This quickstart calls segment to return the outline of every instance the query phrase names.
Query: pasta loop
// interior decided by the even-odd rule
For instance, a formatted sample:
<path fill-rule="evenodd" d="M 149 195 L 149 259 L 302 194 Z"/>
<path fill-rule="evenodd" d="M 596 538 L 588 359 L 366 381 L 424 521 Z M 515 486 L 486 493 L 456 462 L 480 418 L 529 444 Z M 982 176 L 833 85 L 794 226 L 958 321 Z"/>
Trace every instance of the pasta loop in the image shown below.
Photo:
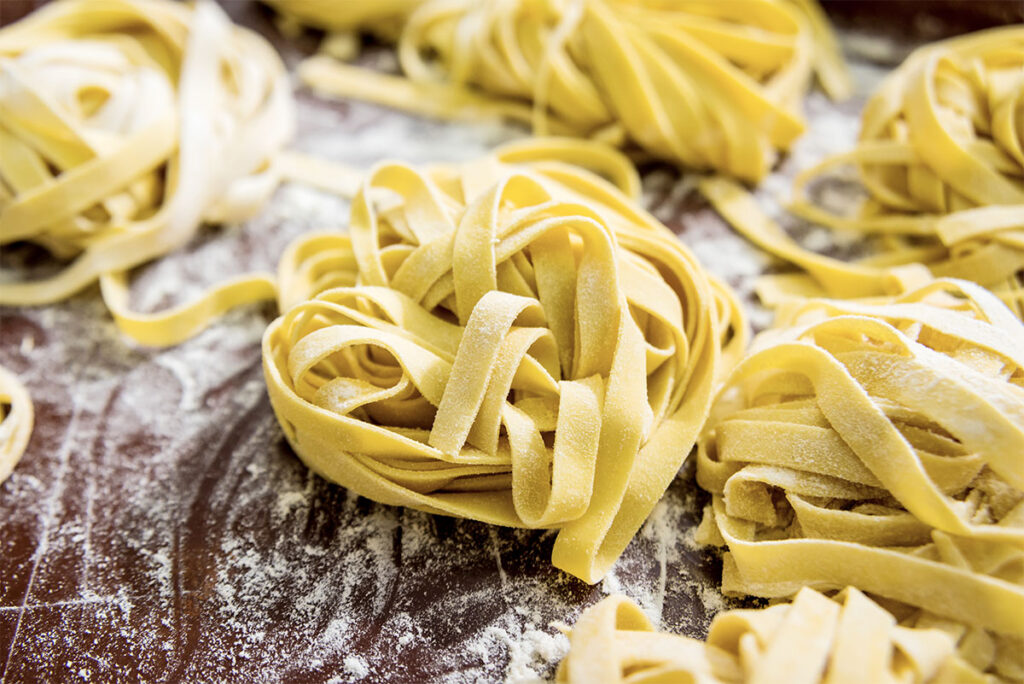
<path fill-rule="evenodd" d="M 757 610 L 733 610 L 715 616 L 705 643 L 685 636 L 657 632 L 637 605 L 624 596 L 611 596 L 584 612 L 570 634 L 570 652 L 559 666 L 557 681 L 566 684 L 613 684 L 621 682 L 693 682 L 697 684 L 861 684 L 865 682 L 960 683 L 992 681 L 956 651 L 969 639 L 947 626 L 911 617 L 898 622 L 885 608 L 851 587 L 830 598 L 808 588 L 801 589 L 792 602 Z"/>
<path fill-rule="evenodd" d="M 43 246 L 58 258 L 74 260 L 52 277 L 4 284 L 0 291 L 1 304 L 34 305 L 57 302 L 99 279 L 106 302 L 125 333 L 149 344 L 174 344 L 201 329 L 210 318 L 239 303 L 274 297 L 273 283 L 263 276 L 246 277 L 218 288 L 198 302 L 161 314 L 137 315 L 128 308 L 127 272 L 186 243 L 202 221 L 236 221 L 253 215 L 278 184 L 274 157 L 292 135 L 293 117 L 290 89 L 282 64 L 271 46 L 254 32 L 234 26 L 213 2 L 200 2 L 193 6 L 162 0 L 70 0 L 42 8 L 25 19 L 0 30 L 0 190 L 0 245 L 29 240 Z"/>
<path fill-rule="evenodd" d="M 0 367 L 0 485 L 7 479 L 27 448 L 33 427 L 34 417 L 33 404 L 25 387 L 6 368 Z"/>
<path fill-rule="evenodd" d="M 836 590 L 848 585 L 923 611 L 931 619 L 953 622 L 983 633 L 983 640 L 999 647 L 972 653 L 972 663 L 1011 678 L 1022 674 L 1013 664 L 1024 630 L 1024 326 L 995 296 L 967 281 L 941 280 L 877 306 L 832 300 L 814 300 L 781 308 L 776 326 L 754 342 L 755 351 L 734 370 L 719 395 L 698 448 L 698 483 L 714 495 L 698 537 L 727 547 L 722 588 L 763 597 L 789 597 L 803 586 Z"/>
<path fill-rule="evenodd" d="M 639 187 L 628 160 L 595 143 L 543 139 L 510 145 L 477 162 L 422 171 L 395 162 L 375 167 L 354 200 L 349 235 L 315 235 L 295 243 L 283 260 L 280 277 L 283 315 L 269 326 L 263 342 L 265 374 L 273 407 L 294 450 L 316 472 L 376 501 L 508 526 L 559 528 L 552 562 L 589 583 L 599 580 L 626 546 L 678 470 L 707 414 L 714 379 L 745 344 L 745 326 L 731 296 L 709 280 L 686 247 L 626 195 Z M 567 161 L 602 171 L 615 185 Z"/>

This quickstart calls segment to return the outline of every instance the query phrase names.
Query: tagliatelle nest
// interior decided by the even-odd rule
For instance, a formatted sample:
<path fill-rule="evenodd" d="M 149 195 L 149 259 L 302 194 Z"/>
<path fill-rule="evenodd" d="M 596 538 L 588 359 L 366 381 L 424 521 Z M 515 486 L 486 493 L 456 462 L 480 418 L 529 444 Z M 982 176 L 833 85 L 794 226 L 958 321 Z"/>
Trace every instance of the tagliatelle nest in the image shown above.
<path fill-rule="evenodd" d="M 783 311 L 774 329 L 755 342 L 754 351 L 731 374 L 715 405 L 698 449 L 698 482 L 714 496 L 698 537 L 728 547 L 722 585 L 726 591 L 769 597 L 791 596 L 802 586 L 836 590 L 848 585 L 920 610 L 937 620 L 961 625 L 963 655 L 976 666 L 1014 679 L 1024 675 L 1019 659 L 1024 618 L 1024 325 L 990 293 L 966 281 L 938 281 L 886 304 L 870 306 L 827 300 L 811 301 Z"/>
<path fill-rule="evenodd" d="M 46 6 L 0 32 L 0 245 L 24 240 L 41 244 L 58 257 L 75 259 L 55 276 L 40 280 L 5 283 L 0 290 L 0 304 L 44 304 L 62 300 L 99 278 L 109 307 L 129 333 L 135 315 L 127 310 L 126 271 L 185 244 L 202 221 L 237 220 L 254 214 L 277 185 L 274 157 L 293 134 L 292 100 L 282 63 L 270 45 L 256 33 L 234 26 L 213 2 L 200 1 L 194 6 L 165 0 L 70 0 Z M 173 343 L 195 331 L 186 323 L 161 330 L 148 342 Z"/>
<path fill-rule="evenodd" d="M 870 682 L 904 682 L 916 684 L 947 684 L 991 681 L 975 667 L 958 656 L 954 646 L 960 635 L 950 633 L 946 625 L 909 619 L 899 623 L 885 608 L 851 587 L 830 599 L 808 588 L 800 590 L 793 602 L 756 610 L 732 610 L 715 616 L 705 643 L 686 636 L 658 632 L 635 603 L 623 596 L 611 596 L 584 612 L 570 633 L 570 651 L 559 667 L 557 681 L 566 684 L 618 684 L 624 682 L 693 682 L 697 684 L 864 684 Z"/>
<path fill-rule="evenodd" d="M 298 242 L 283 261 L 281 278 L 283 316 L 270 325 L 264 339 L 264 367 L 273 407 L 294 450 L 318 473 L 376 501 L 504 525 L 560 529 L 552 556 L 557 566 L 589 582 L 598 581 L 621 553 L 675 475 L 704 421 L 715 377 L 742 350 L 744 334 L 739 312 L 727 291 L 711 282 L 686 247 L 620 190 L 637 191 L 635 172 L 626 159 L 600 145 L 566 141 L 540 141 L 507 146 L 480 162 L 425 171 L 394 163 L 376 167 L 355 199 L 349 235 L 319 235 Z M 618 181 L 619 188 L 566 161 L 597 168 Z"/>
<path fill-rule="evenodd" d="M 769 251 L 806 269 L 807 274 L 764 277 L 758 288 L 763 300 L 771 304 L 792 296 L 870 297 L 902 290 L 893 281 L 921 282 L 921 278 L 906 278 L 914 266 L 927 277 L 949 277 L 971 280 L 993 291 L 1024 319 L 1024 27 L 1014 26 L 984 31 L 921 47 L 886 79 L 862 112 L 860 141 L 852 151 L 831 157 L 797 177 L 791 211 L 805 219 L 832 228 L 859 232 L 879 238 L 877 255 L 849 264 L 817 255 L 796 244 L 747 202 L 737 200 L 738 190 L 721 181 L 707 182 L 701 188 L 727 219 L 747 237 Z M 851 165 L 865 197 L 852 211 L 827 205 L 814 188 Z"/>
<path fill-rule="evenodd" d="M 477 2 L 473 0 L 428 0 L 408 15 L 397 42 L 404 79 L 342 64 L 326 56 L 313 57 L 300 67 L 300 77 L 315 89 L 348 97 L 357 97 L 441 117 L 461 117 L 492 113 L 530 124 L 538 134 L 573 135 L 619 143 L 632 142 L 654 156 L 696 168 L 715 169 L 752 182 L 762 179 L 774 164 L 779 150 L 785 150 L 805 129 L 799 106 L 816 68 L 831 92 L 842 96 L 850 87 L 826 19 L 815 2 L 808 0 L 690 0 L 686 2 L 611 0 L 516 0 L 512 2 Z"/>

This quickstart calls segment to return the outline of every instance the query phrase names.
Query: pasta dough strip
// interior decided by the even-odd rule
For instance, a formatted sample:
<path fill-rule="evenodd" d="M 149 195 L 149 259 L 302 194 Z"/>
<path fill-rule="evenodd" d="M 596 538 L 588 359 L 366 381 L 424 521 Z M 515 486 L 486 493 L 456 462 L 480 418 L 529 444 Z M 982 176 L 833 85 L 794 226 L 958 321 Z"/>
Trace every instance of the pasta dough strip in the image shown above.
<path fill-rule="evenodd" d="M 34 416 L 33 404 L 27 391 L 14 375 L 4 368 L 0 366 L 0 485 L 7 479 L 27 448 L 33 428 Z"/>

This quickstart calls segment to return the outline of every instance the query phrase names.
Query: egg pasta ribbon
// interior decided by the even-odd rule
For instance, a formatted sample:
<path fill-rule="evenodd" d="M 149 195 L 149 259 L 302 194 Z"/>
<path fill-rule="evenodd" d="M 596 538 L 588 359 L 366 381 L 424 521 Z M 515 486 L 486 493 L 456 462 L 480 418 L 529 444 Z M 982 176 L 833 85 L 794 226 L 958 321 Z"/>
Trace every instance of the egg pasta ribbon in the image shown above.
<path fill-rule="evenodd" d="M 472 0 L 429 0 L 418 4 L 405 20 L 396 46 L 404 77 L 392 76 L 345 64 L 323 54 L 300 65 L 299 76 L 315 90 L 444 117 L 495 115 L 532 125 L 536 134 L 574 135 L 620 144 L 632 142 L 653 156 L 696 168 L 715 169 L 744 180 L 759 181 L 773 165 L 779 150 L 784 150 L 805 130 L 799 106 L 815 68 L 829 91 L 840 98 L 849 91 L 849 81 L 823 12 L 812 0 L 787 1 L 763 0 L 665 2 L 660 0 L 516 0 L 512 2 L 476 2 Z"/>
<path fill-rule="evenodd" d="M 128 307 L 127 279 L 131 269 L 186 244 L 202 221 L 237 221 L 256 214 L 279 182 L 275 156 L 293 134 L 293 102 L 283 65 L 272 47 L 253 31 L 234 26 L 214 2 L 200 1 L 193 6 L 165 0 L 70 0 L 45 6 L 24 19 L 0 30 L 0 211 L 0 245 L 31 240 L 69 263 L 54 276 L 0 285 L 0 305 L 38 305 L 60 301 L 99 279 L 105 300 L 121 329 L 147 344 L 174 344 L 197 332 L 211 316 L 240 303 L 274 297 L 273 281 L 257 273 L 218 287 L 200 300 L 160 314 L 138 315 Z"/>
<path fill-rule="evenodd" d="M 718 179 L 704 185 L 705 193 L 737 229 L 767 250 L 806 269 L 806 275 L 767 276 L 760 289 L 768 300 L 810 295 L 870 297 L 891 289 L 892 272 L 908 264 L 924 264 L 932 276 L 968 279 L 992 290 L 1024 319 L 1024 26 L 1012 26 L 984 31 L 921 47 L 884 81 L 863 110 L 859 143 L 852 151 L 831 157 L 797 176 L 791 210 L 800 217 L 823 226 L 876 236 L 881 244 L 878 256 L 850 265 L 812 253 L 778 235 L 752 207 L 737 205 L 738 188 Z M 854 167 L 865 198 L 849 212 L 826 206 L 814 191 L 821 184 L 837 180 L 846 167 Z"/>
<path fill-rule="evenodd" d="M 26 450 L 33 429 L 34 413 L 33 404 L 25 387 L 10 371 L 0 366 L 0 485 L 6 480 Z"/>
<path fill-rule="evenodd" d="M 696 684 L 850 684 L 902 682 L 917 684 L 967 684 L 993 681 L 957 653 L 957 646 L 964 637 L 946 625 L 911 615 L 898 620 L 883 607 L 851 586 L 830 598 L 807 587 L 799 591 L 793 601 L 760 609 L 727 611 L 714 617 L 706 641 L 657 631 L 637 604 L 622 595 L 612 595 L 585 611 L 570 632 L 570 652 L 560 664 L 556 681 L 563 684 L 617 684 L 621 682 L 692 682 Z"/>
<path fill-rule="evenodd" d="M 963 656 L 979 669 L 1013 679 L 1024 677 L 1020 656 L 1024 642 L 1024 325 L 991 293 L 968 281 L 939 280 L 880 305 L 837 300 L 810 300 L 782 307 L 775 327 L 755 340 L 753 353 L 736 367 L 719 394 L 698 447 L 697 480 L 713 497 L 697 538 L 726 547 L 723 590 L 766 597 L 789 597 L 806 585 L 823 591 L 851 586 L 927 615 L 929 619 L 958 625 L 969 645 Z"/>
<path fill-rule="evenodd" d="M 619 556 L 677 472 L 705 419 L 715 378 L 742 350 L 746 332 L 737 303 L 724 287 L 711 281 L 680 241 L 628 197 L 639 189 L 634 170 L 625 158 L 601 145 L 572 140 L 542 140 L 512 144 L 477 162 L 422 170 L 392 162 L 375 167 L 354 199 L 349 234 L 319 234 L 297 241 L 284 257 L 279 275 L 282 316 L 270 325 L 263 340 L 264 368 L 272 406 L 294 451 L 317 473 L 375 501 L 502 525 L 558 529 L 553 564 L 590 583 L 599 580 Z M 579 166 L 600 170 L 611 182 Z"/>

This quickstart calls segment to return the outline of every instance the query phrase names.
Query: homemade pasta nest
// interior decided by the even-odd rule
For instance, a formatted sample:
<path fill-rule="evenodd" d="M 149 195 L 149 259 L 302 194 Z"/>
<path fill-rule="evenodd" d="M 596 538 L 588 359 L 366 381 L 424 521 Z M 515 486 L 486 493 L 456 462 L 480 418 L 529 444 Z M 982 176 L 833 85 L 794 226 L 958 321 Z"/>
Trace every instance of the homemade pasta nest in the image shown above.
<path fill-rule="evenodd" d="M 755 342 L 755 352 L 735 368 L 717 399 L 698 450 L 698 483 L 714 495 L 699 535 L 704 541 L 726 545 L 723 590 L 767 597 L 792 596 L 803 586 L 838 590 L 848 585 L 905 605 L 904 611 L 921 610 L 921 621 L 959 624 L 961 654 L 976 667 L 1013 678 L 1024 675 L 1019 656 L 1024 636 L 1024 326 L 995 296 L 969 282 L 943 279 L 880 306 L 826 300 L 810 301 L 780 312 L 777 327 Z"/>
<path fill-rule="evenodd" d="M 559 667 L 557 681 L 567 684 L 612 684 L 648 681 L 711 684 L 736 684 L 747 682 L 766 684 L 859 684 L 888 682 L 961 684 L 992 681 L 955 653 L 955 634 L 951 635 L 945 625 L 909 620 L 898 623 L 886 609 L 852 587 L 830 598 L 804 587 L 791 602 L 757 610 L 730 610 L 714 617 L 705 643 L 682 635 L 659 633 L 638 606 L 624 596 L 611 596 L 584 612 L 570 633 L 570 651 Z"/>
<path fill-rule="evenodd" d="M 856 289 L 858 296 L 878 295 L 878 284 L 896 266 L 922 262 L 934 276 L 968 279 L 993 291 L 1024 319 L 1024 27 L 1015 26 L 985 31 L 925 46 L 917 51 L 884 81 L 862 112 L 860 140 L 852 151 L 832 157 L 797 177 L 791 210 L 804 218 L 834 228 L 856 231 L 878 236 L 881 249 L 878 256 L 835 270 L 862 281 Z M 840 168 L 855 165 L 865 198 L 852 212 L 828 204 L 815 187 L 834 177 Z M 776 244 L 765 244 L 761 235 L 762 246 L 805 267 L 830 296 L 836 277 L 820 270 L 813 255 Z M 800 281 L 789 278 L 773 279 L 788 290 Z"/>
<path fill-rule="evenodd" d="M 320 90 L 448 117 L 489 112 L 531 124 L 537 134 L 573 135 L 621 144 L 630 141 L 654 156 L 695 168 L 719 170 L 744 180 L 759 181 L 771 170 L 779 150 L 785 150 L 805 129 L 799 106 L 816 68 L 829 91 L 843 96 L 850 87 L 828 24 L 815 2 L 807 0 L 777 2 L 768 0 L 664 2 L 657 0 L 515 0 L 511 2 L 477 2 L 473 0 L 432 0 L 423 2 L 408 16 L 397 43 L 404 79 L 343 65 L 325 56 L 315 57 L 300 66 L 300 75 L 310 85 Z"/>
<path fill-rule="evenodd" d="M 728 291 L 710 282 L 691 254 L 672 234 L 612 184 L 565 161 L 600 169 L 631 193 L 637 189 L 635 173 L 626 159 L 602 146 L 572 141 L 532 141 L 505 147 L 479 162 L 423 172 L 395 162 L 376 167 L 353 202 L 350 235 L 318 235 L 299 242 L 285 257 L 281 275 L 283 316 L 272 323 L 264 336 L 264 369 L 273 406 L 292 448 L 318 473 L 376 501 L 509 526 L 559 529 L 552 562 L 586 581 L 597 582 L 621 553 L 675 475 L 705 419 L 715 374 L 743 347 L 743 325 Z"/>
<path fill-rule="evenodd" d="M 0 290 L 0 303 L 26 305 L 58 302 L 102 276 L 105 297 L 115 312 L 125 304 L 123 272 L 185 244 L 201 221 L 239 220 L 256 212 L 277 184 L 272 158 L 290 137 L 294 126 L 290 90 L 281 61 L 266 40 L 249 30 L 235 27 L 213 2 L 200 2 L 194 6 L 163 0 L 71 0 L 47 6 L 0 32 L 0 246 L 21 240 L 39 243 L 61 259 L 75 259 L 57 274 L 41 280 L 6 283 Z"/>

